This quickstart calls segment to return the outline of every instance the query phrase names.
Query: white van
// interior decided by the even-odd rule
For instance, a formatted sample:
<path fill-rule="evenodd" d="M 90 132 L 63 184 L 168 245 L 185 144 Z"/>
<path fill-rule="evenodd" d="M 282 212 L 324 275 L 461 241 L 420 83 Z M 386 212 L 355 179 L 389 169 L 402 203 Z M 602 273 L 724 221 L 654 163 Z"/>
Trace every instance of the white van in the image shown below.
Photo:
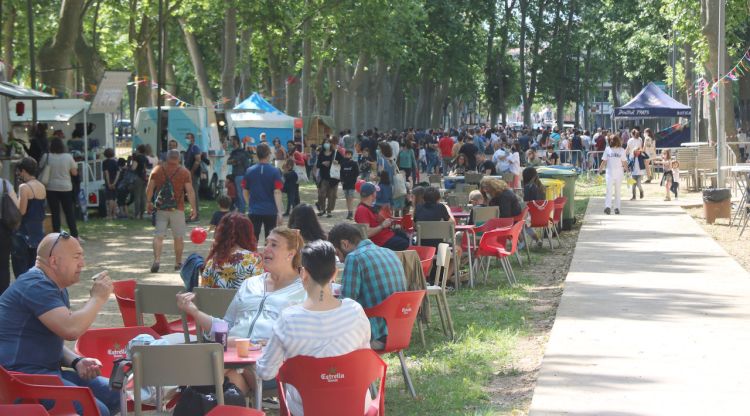
<path fill-rule="evenodd" d="M 225 151 L 220 140 L 216 123 L 209 120 L 209 114 L 206 107 L 162 107 L 162 114 L 163 128 L 166 132 L 165 143 L 157 143 L 157 107 L 142 107 L 137 112 L 133 126 L 132 135 L 133 139 L 132 144 L 133 149 L 142 144 L 150 144 L 156 155 L 161 154 L 169 140 L 177 140 L 179 151 L 184 152 L 188 145 L 186 138 L 186 133 L 192 133 L 195 138 L 195 144 L 208 155 L 210 163 L 206 171 L 202 173 L 199 191 L 203 197 L 214 198 L 222 193 L 227 172 L 226 157 Z"/>

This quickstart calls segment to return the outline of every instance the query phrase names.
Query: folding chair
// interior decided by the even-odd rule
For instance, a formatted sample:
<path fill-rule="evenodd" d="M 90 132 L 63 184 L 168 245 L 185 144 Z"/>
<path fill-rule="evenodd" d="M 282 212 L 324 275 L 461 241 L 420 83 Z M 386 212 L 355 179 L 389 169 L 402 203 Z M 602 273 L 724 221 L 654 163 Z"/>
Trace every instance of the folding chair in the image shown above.
<path fill-rule="evenodd" d="M 394 352 L 398 354 L 405 383 L 412 397 L 416 398 L 416 393 L 406 365 L 403 350 L 409 348 L 413 326 L 426 291 L 410 291 L 406 292 L 397 292 L 392 294 L 381 303 L 373 307 L 364 310 L 368 318 L 379 317 L 385 319 L 388 332 L 384 349 L 375 351 L 379 354 Z"/>
<path fill-rule="evenodd" d="M 553 247 L 552 237 L 553 233 L 551 225 L 551 219 L 555 206 L 553 201 L 543 200 L 536 201 L 529 201 L 527 204 L 531 220 L 530 228 L 541 228 L 545 231 L 551 250 Z M 544 239 L 544 233 L 539 237 Z"/>
<path fill-rule="evenodd" d="M 187 315 L 177 307 L 176 295 L 185 290 L 184 286 L 180 286 L 143 284 L 136 284 L 135 292 L 136 316 L 138 325 L 143 327 L 143 313 L 178 315 L 182 318 L 178 321 L 174 321 L 174 324 L 178 322 L 182 325 L 181 332 L 185 335 L 184 342 L 189 344 L 190 340 L 189 334 L 195 334 L 195 322 L 191 319 L 189 321 Z"/>
<path fill-rule="evenodd" d="M 162 345 L 158 346 L 133 346 L 132 351 L 134 390 L 134 410 L 136 416 L 142 416 L 142 406 L 141 389 L 145 386 L 157 386 L 157 408 L 161 409 L 160 387 L 171 385 L 214 385 L 215 396 L 219 405 L 224 405 L 223 384 L 224 379 L 223 350 L 223 345 L 215 343 L 201 344 Z"/>
<path fill-rule="evenodd" d="M 60 377 L 53 375 L 11 373 L 0 365 L 0 405 L 13 405 L 20 400 L 28 404 L 39 404 L 39 400 L 54 400 L 54 406 L 46 412 L 54 416 L 79 416 L 73 402 L 77 402 L 85 415 L 100 415 L 93 394 L 88 387 L 73 387 L 65 386 Z"/>
<path fill-rule="evenodd" d="M 192 289 L 195 295 L 194 302 L 199 310 L 211 316 L 220 318 L 224 317 L 229 306 L 237 293 L 237 289 L 210 288 L 196 287 Z M 208 328 L 202 328 L 196 321 L 196 335 L 199 342 L 204 342 L 203 332 Z"/>
<path fill-rule="evenodd" d="M 114 361 L 118 359 L 123 358 L 127 355 L 127 346 L 129 341 L 141 334 L 147 334 L 153 336 L 156 340 L 162 337 L 150 327 L 136 326 L 131 327 L 111 328 L 103 328 L 89 329 L 76 341 L 75 348 L 76 353 L 81 356 L 96 358 L 102 363 L 101 373 L 107 378 L 112 372 Z M 126 392 L 123 388 L 121 391 L 121 414 L 126 414 L 133 411 L 135 403 L 131 400 L 127 400 Z M 144 405 L 144 410 L 154 410 L 156 407 Z"/>
<path fill-rule="evenodd" d="M 123 326 L 127 327 L 132 326 L 139 326 L 136 311 L 135 292 L 136 282 L 133 278 L 128 280 L 113 281 L 114 294 L 123 320 Z M 160 335 L 182 332 L 182 324 L 181 320 L 177 320 L 169 322 L 163 314 L 154 314 L 155 324 L 150 327 Z"/>
<path fill-rule="evenodd" d="M 498 218 L 500 213 L 498 206 L 490 206 L 482 207 L 476 206 L 478 207 L 472 207 L 472 215 L 473 223 L 479 225 L 484 223 L 493 218 Z"/>
<path fill-rule="evenodd" d="M 529 213 L 529 209 L 528 206 L 523 206 L 522 212 L 517 216 L 513 217 L 514 222 L 526 222 L 526 219 Z M 527 255 L 527 259 L 530 264 L 530 250 L 525 231 L 526 227 L 524 225 L 524 231 L 521 235 L 522 240 L 525 246 Z M 520 259 L 518 259 L 519 263 L 520 266 Z"/>
<path fill-rule="evenodd" d="M 421 241 L 427 239 L 435 239 L 450 244 L 453 251 L 454 263 L 454 275 L 456 283 L 456 288 L 460 287 L 460 283 L 458 265 L 458 252 L 456 243 L 455 224 L 453 221 L 421 221 L 416 223 L 417 245 L 422 246 Z"/>
<path fill-rule="evenodd" d="M 341 356 L 322 358 L 317 358 L 306 356 L 297 356 L 286 360 L 279 370 L 277 379 L 281 416 L 292 416 L 287 405 L 284 384 L 292 385 L 299 392 L 305 415 L 385 415 L 385 381 L 388 365 L 371 349 L 360 349 Z M 378 392 L 369 407 L 365 412 L 365 398 L 372 383 L 379 379 Z"/>
<path fill-rule="evenodd" d="M 567 197 L 563 196 L 557 198 L 553 201 L 555 207 L 553 213 L 553 220 L 552 218 L 553 226 L 553 230 L 558 241 L 558 245 L 562 248 L 562 244 L 559 236 L 558 227 L 562 227 L 562 218 L 564 211 L 565 206 L 568 201 Z"/>
<path fill-rule="evenodd" d="M 445 242 L 438 245 L 436 262 L 435 285 L 427 286 L 427 292 L 428 300 L 431 296 L 436 298 L 439 313 L 443 330 L 446 336 L 453 340 L 455 339 L 455 333 L 451 314 L 446 295 L 446 285 L 448 278 L 448 273 L 450 261 L 450 257 L 448 252 L 449 246 Z"/>

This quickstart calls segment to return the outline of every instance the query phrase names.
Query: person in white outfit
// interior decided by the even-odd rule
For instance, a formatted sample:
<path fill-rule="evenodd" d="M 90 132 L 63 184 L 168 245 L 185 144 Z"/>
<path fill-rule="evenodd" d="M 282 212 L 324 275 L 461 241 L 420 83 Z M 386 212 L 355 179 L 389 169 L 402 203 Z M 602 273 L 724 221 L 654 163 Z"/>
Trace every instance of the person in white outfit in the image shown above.
<path fill-rule="evenodd" d="M 626 150 L 627 154 L 626 153 L 627 158 L 632 158 L 633 154 L 636 149 L 643 149 L 644 144 L 640 134 L 639 130 L 635 128 L 631 130 L 630 137 L 627 142 Z"/>
<path fill-rule="evenodd" d="M 599 167 L 599 174 L 606 168 L 606 181 L 605 214 L 609 215 L 613 206 L 612 199 L 612 195 L 614 191 L 614 210 L 615 214 L 620 214 L 621 200 L 621 185 L 627 165 L 626 151 L 623 149 L 620 136 L 616 134 L 611 134 L 608 139 L 608 145 L 605 150 L 602 157 L 602 161 Z"/>

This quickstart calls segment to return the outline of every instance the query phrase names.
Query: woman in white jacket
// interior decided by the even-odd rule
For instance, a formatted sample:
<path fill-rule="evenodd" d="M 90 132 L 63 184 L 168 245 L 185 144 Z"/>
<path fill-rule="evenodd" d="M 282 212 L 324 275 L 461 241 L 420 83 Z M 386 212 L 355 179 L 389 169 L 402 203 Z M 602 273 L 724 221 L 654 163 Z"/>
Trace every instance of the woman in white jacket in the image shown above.
<path fill-rule="evenodd" d="M 627 165 L 626 151 L 622 146 L 621 137 L 617 134 L 613 134 L 608 137 L 608 145 L 605 150 L 602 157 L 602 161 L 599 167 L 599 173 L 606 169 L 606 181 L 605 214 L 610 215 L 613 204 L 615 214 L 620 214 L 621 200 L 621 185 Z M 614 192 L 614 204 L 611 200 Z"/>

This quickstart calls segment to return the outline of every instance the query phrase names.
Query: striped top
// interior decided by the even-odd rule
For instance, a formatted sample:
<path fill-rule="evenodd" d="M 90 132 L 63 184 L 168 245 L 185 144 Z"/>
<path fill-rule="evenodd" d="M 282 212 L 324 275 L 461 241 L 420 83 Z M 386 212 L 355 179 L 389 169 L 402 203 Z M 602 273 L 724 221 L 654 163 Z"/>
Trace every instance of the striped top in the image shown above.
<path fill-rule="evenodd" d="M 341 282 L 342 286 L 341 297 L 354 299 L 364 308 L 369 308 L 379 304 L 393 293 L 406 290 L 404 269 L 399 259 L 392 250 L 375 245 L 368 238 L 361 241 L 353 251 L 346 255 Z M 381 318 L 370 318 L 372 339 L 378 340 L 387 335 L 386 322 Z"/>
<path fill-rule="evenodd" d="M 356 302 L 350 299 L 343 299 L 339 307 L 326 311 L 313 311 L 306 309 L 301 305 L 293 305 L 284 310 L 273 328 L 272 335 L 257 364 L 256 369 L 258 376 L 266 380 L 275 378 L 282 363 L 287 359 L 300 355 L 322 358 L 343 355 L 358 349 L 370 348 L 370 326 L 362 307 Z M 292 386 L 288 386 L 287 391 L 289 409 L 295 415 L 303 415 L 300 395 Z"/>

